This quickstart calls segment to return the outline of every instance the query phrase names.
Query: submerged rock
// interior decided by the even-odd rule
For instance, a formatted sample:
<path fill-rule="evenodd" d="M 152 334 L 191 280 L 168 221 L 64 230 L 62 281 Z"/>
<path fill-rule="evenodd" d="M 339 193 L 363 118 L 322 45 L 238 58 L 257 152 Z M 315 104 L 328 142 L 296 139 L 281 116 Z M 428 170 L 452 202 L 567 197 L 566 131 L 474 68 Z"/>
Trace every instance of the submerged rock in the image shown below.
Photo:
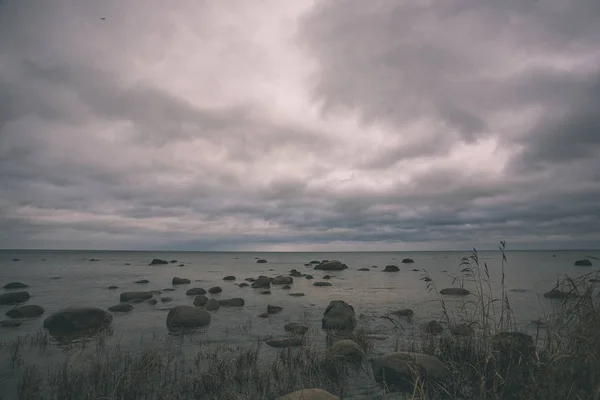
<path fill-rule="evenodd" d="M 309 326 L 300 323 L 292 322 L 290 323 L 286 323 L 284 326 L 284 330 L 291 333 L 299 335 L 303 335 L 307 333 L 309 329 Z"/>
<path fill-rule="evenodd" d="M 202 294 L 195 297 L 193 304 L 198 307 L 203 307 L 207 304 L 208 300 L 208 297 L 203 294 Z"/>
<path fill-rule="evenodd" d="M 121 304 L 114 305 L 108 308 L 109 311 L 114 312 L 128 312 L 132 311 L 134 307 L 130 304 L 126 303 L 119 303 Z"/>
<path fill-rule="evenodd" d="M 17 292 L 11 292 L 0 294 L 0 305 L 6 305 L 17 304 L 25 302 L 30 299 L 29 293 L 25 291 L 21 291 Z"/>
<path fill-rule="evenodd" d="M 139 292 L 124 292 L 120 294 L 120 301 L 123 302 L 127 302 L 137 300 L 141 300 L 141 301 L 149 299 L 153 297 L 153 293 L 148 291 L 141 291 Z"/>
<path fill-rule="evenodd" d="M 280 312 L 284 309 L 282 307 L 278 306 L 268 305 L 267 308 L 267 313 L 270 314 L 275 314 Z"/>
<path fill-rule="evenodd" d="M 45 309 L 40 306 L 34 305 L 25 305 L 18 307 L 14 308 L 6 312 L 6 315 L 11 318 L 34 318 L 39 316 L 43 314 Z"/>
<path fill-rule="evenodd" d="M 583 260 L 579 260 L 575 261 L 574 265 L 577 266 L 592 266 L 592 264 L 590 260 L 586 259 L 581 259 Z"/>
<path fill-rule="evenodd" d="M 466 289 L 462 288 L 445 288 L 440 291 L 440 294 L 445 295 L 458 295 L 462 296 L 471 294 L 470 293 L 470 291 Z"/>
<path fill-rule="evenodd" d="M 203 295 L 207 293 L 207 292 L 205 289 L 201 288 L 190 288 L 186 293 L 186 295 L 195 296 L 199 295 Z"/>
<path fill-rule="evenodd" d="M 189 284 L 190 282 L 190 280 L 186 278 L 184 278 L 174 277 L 172 280 L 172 284 L 174 285 L 185 284 Z"/>
<path fill-rule="evenodd" d="M 352 306 L 345 302 L 340 300 L 335 300 L 330 302 L 324 313 L 322 320 L 322 329 L 329 330 L 353 330 L 356 326 L 356 319 L 354 310 Z"/>
<path fill-rule="evenodd" d="M 72 308 L 67 308 L 54 313 L 45 319 L 43 325 L 52 335 L 83 333 L 94 333 L 98 331 L 109 327 L 113 319 L 112 315 L 103 309 L 92 307 L 76 307 Z"/>
<path fill-rule="evenodd" d="M 324 275 L 322 279 L 328 280 L 332 278 L 332 276 L 330 275 Z"/>
<path fill-rule="evenodd" d="M 441 334 L 444 330 L 443 326 L 437 321 L 433 320 L 428 322 L 424 325 L 424 330 L 427 334 L 436 335 Z"/>
<path fill-rule="evenodd" d="M 14 328 L 18 327 L 22 325 L 22 322 L 17 320 L 0 320 L 0 327 L 5 328 Z"/>
<path fill-rule="evenodd" d="M 288 285 L 293 283 L 293 277 L 289 276 L 277 276 L 272 280 L 271 284 L 276 285 L 283 285 L 288 284 Z"/>
<path fill-rule="evenodd" d="M 246 305 L 244 299 L 240 298 L 230 298 L 232 299 L 227 299 L 219 300 L 219 304 L 222 306 L 227 307 L 238 307 Z"/>
<path fill-rule="evenodd" d="M 112 290 L 117 289 L 118 289 L 118 286 L 114 285 L 110 285 L 109 287 L 108 285 L 108 289 Z"/>
<path fill-rule="evenodd" d="M 349 267 L 345 264 L 344 264 L 337 260 L 334 260 L 330 261 L 322 262 L 314 267 L 315 270 L 334 271 L 338 271 L 343 270 L 348 268 Z"/>
<path fill-rule="evenodd" d="M 305 277 L 305 279 L 309 280 L 313 279 L 313 276 L 309 274 L 308 273 Z"/>
<path fill-rule="evenodd" d="M 149 280 L 145 279 L 141 279 L 143 280 L 138 280 L 133 283 L 141 284 L 145 284 L 149 283 Z"/>
<path fill-rule="evenodd" d="M 27 288 L 28 286 L 28 285 L 21 282 L 11 282 L 3 286 L 4 289 L 20 289 Z"/>
<path fill-rule="evenodd" d="M 302 346 L 303 342 L 301 339 L 297 338 L 272 338 L 265 341 L 266 344 L 272 347 L 279 348 L 295 347 Z"/>
<path fill-rule="evenodd" d="M 167 264 L 169 263 L 165 260 L 159 259 L 153 259 L 149 265 L 162 265 Z"/>
<path fill-rule="evenodd" d="M 212 298 L 208 300 L 204 306 L 204 308 L 208 311 L 215 311 L 219 309 L 220 307 L 220 302 L 217 300 L 213 298 Z"/>
<path fill-rule="evenodd" d="M 172 308 L 169 312 L 166 320 L 167 328 L 171 330 L 181 328 L 195 328 L 209 325 L 211 318 L 210 313 L 203 309 L 185 305 L 180 305 Z"/>
<path fill-rule="evenodd" d="M 411 317 L 414 313 L 412 309 L 401 309 L 399 310 L 393 311 L 390 313 L 397 316 L 406 317 Z"/>

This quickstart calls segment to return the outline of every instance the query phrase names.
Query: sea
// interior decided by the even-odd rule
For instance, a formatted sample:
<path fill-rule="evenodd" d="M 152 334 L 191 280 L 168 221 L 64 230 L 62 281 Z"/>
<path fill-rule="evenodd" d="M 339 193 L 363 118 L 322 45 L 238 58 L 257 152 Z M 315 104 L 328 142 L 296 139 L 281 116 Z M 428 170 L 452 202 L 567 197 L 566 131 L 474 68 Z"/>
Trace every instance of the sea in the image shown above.
<path fill-rule="evenodd" d="M 399 319 L 405 335 L 417 335 L 422 324 L 430 320 L 442 318 L 441 298 L 449 305 L 449 312 L 459 318 L 460 303 L 465 299 L 438 295 L 442 288 L 462 286 L 473 291 L 473 284 L 466 275 L 462 261 L 474 254 L 470 251 L 408 252 L 178 252 L 158 251 L 54 251 L 0 250 L 0 287 L 10 282 L 18 281 L 27 284 L 31 297 L 27 304 L 41 305 L 46 310 L 41 318 L 26 320 L 18 328 L 0 328 L 0 342 L 9 342 L 43 329 L 43 319 L 52 313 L 71 306 L 91 306 L 105 309 L 119 303 L 120 292 L 176 289 L 157 296 L 170 296 L 173 300 L 169 303 L 135 304 L 132 312 L 115 315 L 112 323 L 113 335 L 121 346 L 137 347 L 147 338 L 167 335 L 166 318 L 169 308 L 178 305 L 192 305 L 194 297 L 185 295 L 188 288 L 221 286 L 222 292 L 211 296 L 220 299 L 240 297 L 245 300 L 245 307 L 222 308 L 213 314 L 210 325 L 202 332 L 207 341 L 237 343 L 255 343 L 257 338 L 280 334 L 284 323 L 303 320 L 318 330 L 324 310 L 332 300 L 343 300 L 353 306 L 360 324 L 371 333 L 392 336 L 398 329 L 384 317 L 395 310 L 410 308 L 415 312 L 411 319 Z M 483 276 L 489 276 L 494 295 L 499 295 L 503 276 L 518 330 L 533 333 L 537 328 L 531 321 L 545 318 L 553 310 L 554 302 L 542 295 L 552 289 L 558 279 L 567 275 L 572 277 L 599 272 L 600 250 L 560 251 L 507 251 L 504 263 L 501 250 L 477 252 L 477 256 Z M 269 295 L 261 294 L 259 290 L 236 285 L 248 277 L 288 275 L 291 269 L 313 275 L 314 279 L 295 278 L 289 290 L 273 285 Z M 342 271 L 320 271 L 305 265 L 313 260 L 339 260 L 349 267 Z M 265 319 L 257 318 L 270 305 L 282 306 L 284 310 Z M 379 353 L 393 350 L 395 343 L 391 340 L 377 343 Z M 317 287 L 312 284 L 321 280 L 325 274 L 332 275 L 331 286 Z M 593 262 L 591 267 L 576 267 L 574 261 L 586 258 Z M 191 284 L 172 286 L 173 277 L 188 278 Z M 165 265 L 148 265 L 155 258 L 173 261 Z M 4 315 L 12 306 L 0 305 L 0 319 L 9 319 Z M 385 265 L 399 266 L 399 272 L 383 272 Z M 303 297 L 290 297 L 289 292 L 303 292 Z M 235 275 L 236 281 L 223 281 L 224 276 Z M 401 263 L 406 257 L 415 261 L 410 264 Z M 139 280 L 149 280 L 146 284 L 134 283 Z M 433 280 L 428 283 L 422 279 L 427 276 Z M 257 263 L 257 259 L 265 259 L 267 263 Z M 112 284 L 119 289 L 108 289 Z"/>

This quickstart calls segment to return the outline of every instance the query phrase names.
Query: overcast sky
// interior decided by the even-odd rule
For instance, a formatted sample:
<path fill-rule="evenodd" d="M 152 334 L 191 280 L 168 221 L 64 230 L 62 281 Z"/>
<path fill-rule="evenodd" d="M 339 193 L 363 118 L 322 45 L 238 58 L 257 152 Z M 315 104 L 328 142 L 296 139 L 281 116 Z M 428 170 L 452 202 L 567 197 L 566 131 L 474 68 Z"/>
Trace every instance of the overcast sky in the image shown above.
<path fill-rule="evenodd" d="M 600 0 L 173 0 L 0 0 L 0 248 L 254 250 L 435 250 L 495 247 L 499 240 L 507 240 L 510 248 L 600 248 Z"/>

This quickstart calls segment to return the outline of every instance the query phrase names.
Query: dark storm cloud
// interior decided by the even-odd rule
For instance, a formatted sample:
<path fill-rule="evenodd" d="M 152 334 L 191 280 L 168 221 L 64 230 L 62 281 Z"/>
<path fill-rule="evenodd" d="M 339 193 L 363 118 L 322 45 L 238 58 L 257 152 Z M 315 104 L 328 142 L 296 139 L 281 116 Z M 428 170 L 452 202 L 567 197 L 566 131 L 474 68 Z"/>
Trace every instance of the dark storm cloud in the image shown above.
<path fill-rule="evenodd" d="M 319 0 L 313 6 L 275 1 L 222 3 L 148 1 L 142 7 L 129 2 L 58 1 L 54 2 L 5 2 L 0 9 L 0 247 L 231 249 L 287 249 L 324 244 L 352 250 L 490 246 L 503 239 L 522 247 L 595 247 L 599 246 L 600 134 L 600 3 L 595 0 L 541 0 L 400 2 L 393 0 Z M 293 23 L 298 23 L 293 42 L 283 39 Z M 273 10 L 268 19 L 262 17 L 267 7 Z"/>

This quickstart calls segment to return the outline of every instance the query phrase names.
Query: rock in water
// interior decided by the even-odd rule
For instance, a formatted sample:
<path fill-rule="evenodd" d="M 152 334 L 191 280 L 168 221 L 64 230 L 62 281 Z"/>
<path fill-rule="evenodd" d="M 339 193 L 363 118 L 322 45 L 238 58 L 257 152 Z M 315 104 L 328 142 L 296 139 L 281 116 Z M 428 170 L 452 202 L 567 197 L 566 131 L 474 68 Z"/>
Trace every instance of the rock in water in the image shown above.
<path fill-rule="evenodd" d="M 213 294 L 221 293 L 222 292 L 222 288 L 218 287 L 220 286 L 217 286 L 209 288 L 208 293 Z"/>
<path fill-rule="evenodd" d="M 208 292 L 205 289 L 201 288 L 191 288 L 193 289 L 189 289 L 186 293 L 186 295 L 196 296 L 199 295 L 204 295 Z"/>
<path fill-rule="evenodd" d="M 199 307 L 203 307 L 207 304 L 208 300 L 208 297 L 202 294 L 195 297 L 194 302 L 193 301 L 194 306 Z"/>
<path fill-rule="evenodd" d="M 194 328 L 206 326 L 210 323 L 211 319 L 210 313 L 201 308 L 191 306 L 181 305 L 172 308 L 169 312 L 166 320 L 167 328 L 170 330 L 181 328 Z"/>
<path fill-rule="evenodd" d="M 255 262 L 260 263 L 267 263 L 267 260 L 261 259 L 259 259 Z"/>
<path fill-rule="evenodd" d="M 124 292 L 120 294 L 120 301 L 123 302 L 127 302 L 137 300 L 141 301 L 149 299 L 153 297 L 153 293 L 151 292 Z"/>
<path fill-rule="evenodd" d="M 21 289 L 26 288 L 29 286 L 21 282 L 11 282 L 5 285 L 4 284 L 4 289 Z"/>
<path fill-rule="evenodd" d="M 159 259 L 153 259 L 149 265 L 162 265 L 167 264 L 169 263 L 165 260 Z"/>
<path fill-rule="evenodd" d="M 240 298 L 230 298 L 232 299 L 227 299 L 219 300 L 219 302 L 220 306 L 227 307 L 238 307 L 246 305 L 244 299 Z"/>
<path fill-rule="evenodd" d="M 592 264 L 590 260 L 586 259 L 581 259 L 583 260 L 579 260 L 575 261 L 574 265 L 577 266 L 592 266 Z"/>
<path fill-rule="evenodd" d="M 276 285 L 288 285 L 293 283 L 293 277 L 291 276 L 276 276 L 271 282 L 271 284 Z"/>
<path fill-rule="evenodd" d="M 335 300 L 330 302 L 329 306 L 326 308 L 322 322 L 322 329 L 329 330 L 341 330 L 345 331 L 352 330 L 356 327 L 356 319 L 353 307 L 345 302 L 340 300 Z"/>
<path fill-rule="evenodd" d="M 149 283 L 149 280 L 145 279 L 143 279 L 135 281 L 135 283 L 140 284 L 145 284 Z"/>
<path fill-rule="evenodd" d="M 302 389 L 297 391 L 290 393 L 276 399 L 277 400 L 339 400 L 340 398 L 322 389 Z"/>
<path fill-rule="evenodd" d="M 189 284 L 190 282 L 190 280 L 186 278 L 184 278 L 174 277 L 172 280 L 172 284 L 174 285 L 185 284 Z"/>
<path fill-rule="evenodd" d="M 402 263 L 414 263 L 414 260 L 410 258 L 404 258 L 402 261 Z"/>
<path fill-rule="evenodd" d="M 427 334 L 436 335 L 440 334 L 444 331 L 443 326 L 437 321 L 433 320 L 428 322 L 424 325 L 424 329 Z"/>
<path fill-rule="evenodd" d="M 17 320 L 0 320 L 0 327 L 5 328 L 14 328 L 18 327 L 22 325 L 22 322 Z"/>
<path fill-rule="evenodd" d="M 234 276 L 226 276 L 222 279 L 226 281 L 231 281 L 236 280 L 236 277 Z"/>
<path fill-rule="evenodd" d="M 440 291 L 440 294 L 445 295 L 458 295 L 462 296 L 471 294 L 470 293 L 470 291 L 466 289 L 462 288 L 445 288 Z"/>
<path fill-rule="evenodd" d="M 398 272 L 400 268 L 395 265 L 388 265 L 384 268 L 383 272 Z"/>
<path fill-rule="evenodd" d="M 41 306 L 33 305 L 25 305 L 18 307 L 14 308 L 6 312 L 6 315 L 11 318 L 34 318 L 39 316 L 43 314 L 44 310 Z"/>
<path fill-rule="evenodd" d="M 268 305 L 267 308 L 267 313 L 270 314 L 275 314 L 280 312 L 284 309 L 282 307 L 278 306 Z"/>
<path fill-rule="evenodd" d="M 271 281 L 268 277 L 264 276 L 260 276 L 260 277 L 251 283 L 251 287 L 254 288 L 266 288 L 266 289 L 270 288 Z"/>
<path fill-rule="evenodd" d="M 292 322 L 284 325 L 284 330 L 291 333 L 299 335 L 304 335 L 309 329 L 310 328 L 306 325 L 294 322 Z"/>
<path fill-rule="evenodd" d="M 208 311 L 215 311 L 219 309 L 220 308 L 220 304 L 219 301 L 213 298 L 211 299 L 209 299 L 204 306 L 204 308 Z"/>
<path fill-rule="evenodd" d="M 333 285 L 329 282 L 325 282 L 319 281 L 313 283 L 313 286 L 318 287 L 332 286 Z"/>
<path fill-rule="evenodd" d="M 27 301 L 30 297 L 29 293 L 25 291 L 20 291 L 18 292 L 11 292 L 5 293 L 0 295 L 0 305 L 8 305 L 22 303 Z"/>
<path fill-rule="evenodd" d="M 344 264 L 337 260 L 330 260 L 332 261 L 323 262 L 319 264 L 314 267 L 315 270 L 336 271 L 347 269 L 349 267 L 345 264 Z"/>
<path fill-rule="evenodd" d="M 56 335 L 78 333 L 93 333 L 109 327 L 113 319 L 112 315 L 103 309 L 92 307 L 80 307 L 78 308 L 66 308 L 51 315 L 44 320 L 44 328 L 48 330 L 51 335 Z"/>
<path fill-rule="evenodd" d="M 108 308 L 109 311 L 114 312 L 129 312 L 133 310 L 133 306 L 131 304 L 125 303 L 122 303 L 115 305 Z"/>

